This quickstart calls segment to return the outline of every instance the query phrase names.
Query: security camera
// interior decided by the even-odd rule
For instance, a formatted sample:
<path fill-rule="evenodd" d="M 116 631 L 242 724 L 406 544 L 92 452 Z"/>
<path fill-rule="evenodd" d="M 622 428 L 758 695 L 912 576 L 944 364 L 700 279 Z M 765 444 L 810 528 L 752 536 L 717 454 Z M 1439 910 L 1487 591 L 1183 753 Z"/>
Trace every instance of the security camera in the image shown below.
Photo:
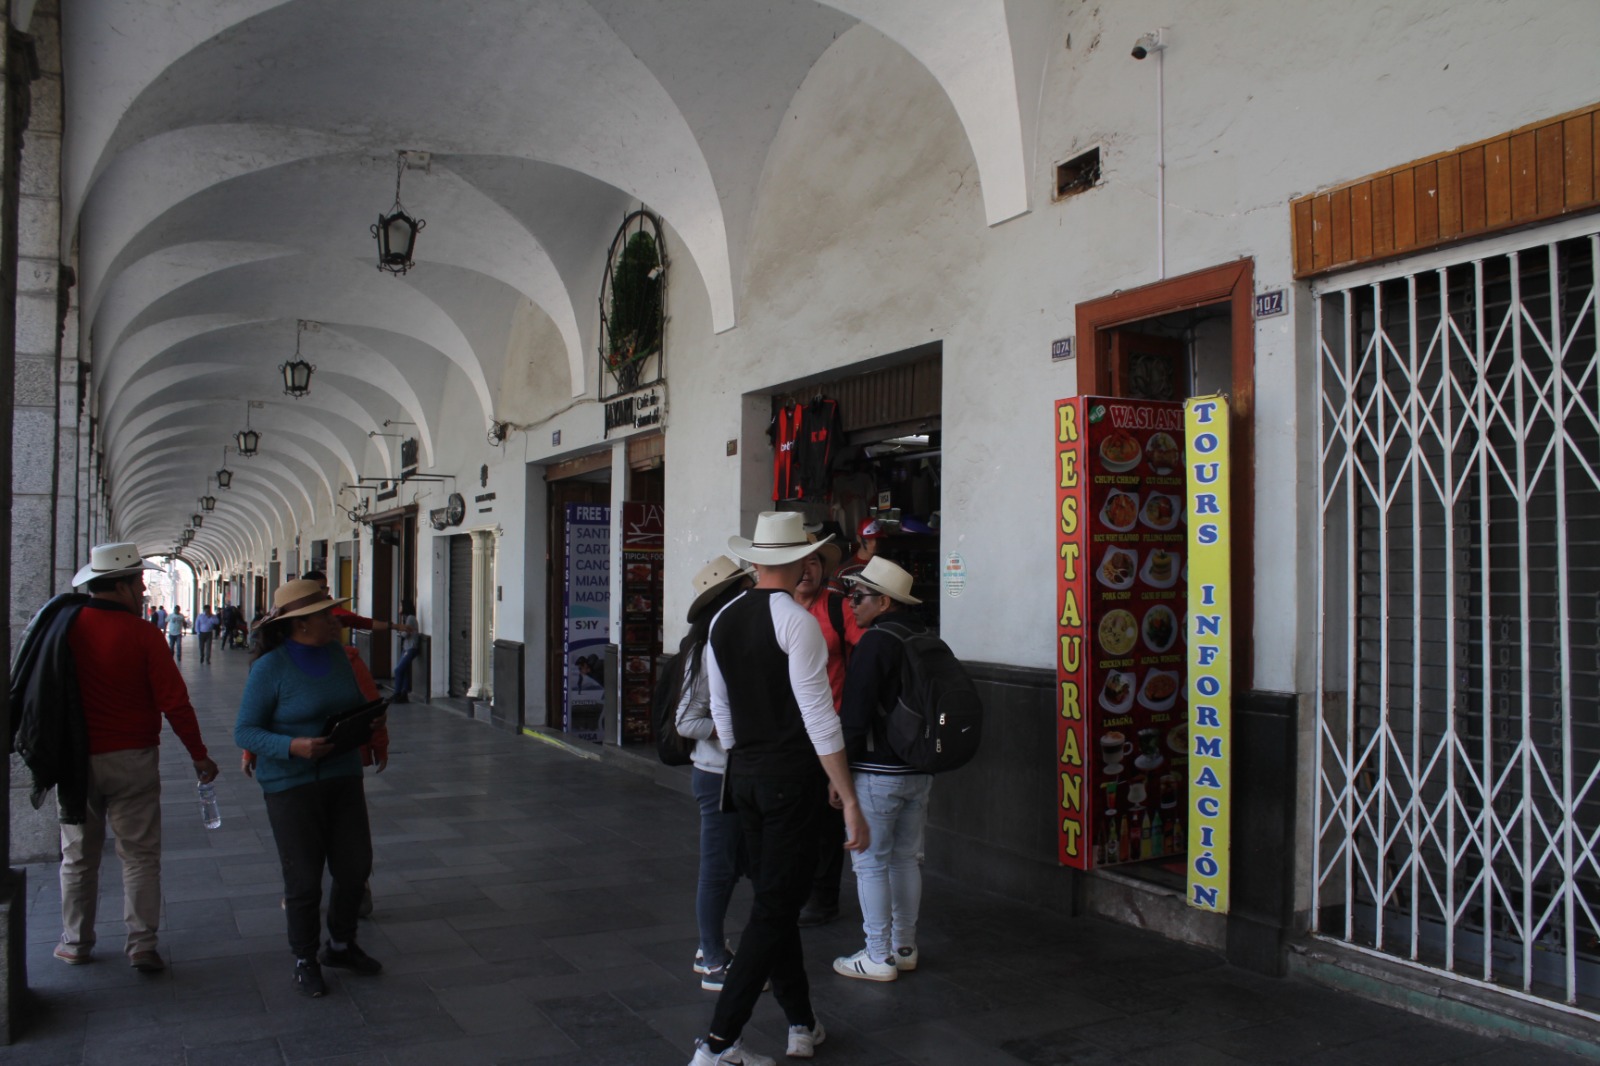
<path fill-rule="evenodd" d="M 1151 53 L 1163 50 L 1165 46 L 1163 30 L 1158 30 L 1145 34 L 1138 38 L 1132 49 L 1131 54 L 1135 60 L 1143 60 Z"/>

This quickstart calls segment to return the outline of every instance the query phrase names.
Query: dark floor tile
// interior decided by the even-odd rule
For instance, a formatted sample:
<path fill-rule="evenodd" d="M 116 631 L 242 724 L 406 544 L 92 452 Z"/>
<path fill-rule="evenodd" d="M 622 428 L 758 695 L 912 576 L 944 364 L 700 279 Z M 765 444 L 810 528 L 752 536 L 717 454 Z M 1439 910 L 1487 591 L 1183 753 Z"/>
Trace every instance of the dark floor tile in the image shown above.
<path fill-rule="evenodd" d="M 655 1035 L 642 1019 L 609 994 L 594 994 L 542 1001 L 539 1006 L 543 1013 L 580 1048 L 609 1047 L 654 1039 Z"/>
<path fill-rule="evenodd" d="M 281 1066 L 284 1061 L 283 1053 L 277 1040 L 270 1037 L 252 1040 L 242 1040 L 226 1044 L 187 1048 L 184 1060 L 187 1066 Z"/>

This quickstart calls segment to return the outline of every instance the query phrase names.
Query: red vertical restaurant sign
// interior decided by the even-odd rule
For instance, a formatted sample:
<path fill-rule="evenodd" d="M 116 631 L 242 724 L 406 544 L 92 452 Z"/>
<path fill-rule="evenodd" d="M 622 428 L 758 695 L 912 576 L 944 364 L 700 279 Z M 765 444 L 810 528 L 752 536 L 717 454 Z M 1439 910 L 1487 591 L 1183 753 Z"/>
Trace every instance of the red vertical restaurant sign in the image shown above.
<path fill-rule="evenodd" d="M 1103 397 L 1077 397 L 1057 403 L 1058 580 L 1057 615 L 1059 860 L 1079 869 L 1174 856 L 1185 852 L 1184 815 L 1186 744 L 1184 421 L 1182 404 Z"/>
<path fill-rule="evenodd" d="M 1083 464 L 1085 442 L 1079 400 L 1073 397 L 1056 403 L 1058 573 L 1057 577 L 1058 771 L 1059 862 L 1077 869 L 1088 869 L 1088 782 L 1085 756 L 1086 728 L 1083 697 L 1085 638 L 1083 547 L 1082 530 L 1086 481 Z"/>

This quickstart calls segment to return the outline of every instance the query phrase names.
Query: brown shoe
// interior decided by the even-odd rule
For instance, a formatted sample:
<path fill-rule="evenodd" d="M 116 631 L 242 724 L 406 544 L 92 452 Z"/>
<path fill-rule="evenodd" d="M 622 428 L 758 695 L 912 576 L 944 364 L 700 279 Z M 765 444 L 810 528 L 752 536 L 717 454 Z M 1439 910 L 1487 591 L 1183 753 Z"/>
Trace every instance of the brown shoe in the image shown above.
<path fill-rule="evenodd" d="M 70 965 L 83 965 L 93 961 L 92 955 L 89 949 L 76 949 L 64 943 L 58 943 L 53 953 L 56 958 Z"/>
<path fill-rule="evenodd" d="M 168 967 L 157 951 L 151 950 L 138 952 L 130 956 L 130 965 L 141 973 L 152 974 L 162 972 Z"/>

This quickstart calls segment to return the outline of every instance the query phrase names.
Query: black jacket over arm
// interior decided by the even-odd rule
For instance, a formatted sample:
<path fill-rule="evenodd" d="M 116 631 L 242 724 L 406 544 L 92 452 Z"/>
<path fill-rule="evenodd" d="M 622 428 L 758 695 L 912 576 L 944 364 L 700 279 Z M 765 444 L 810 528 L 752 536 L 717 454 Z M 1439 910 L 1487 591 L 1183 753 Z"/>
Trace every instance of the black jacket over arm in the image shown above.
<path fill-rule="evenodd" d="M 70 593 L 51 598 L 30 621 L 13 660 L 10 679 L 11 750 L 22 756 L 33 775 L 32 804 L 37 810 L 52 787 L 56 788 L 61 823 L 81 824 L 85 819 L 89 769 L 88 739 L 76 677 L 76 668 L 66 636 L 79 610 L 91 597 Z"/>

